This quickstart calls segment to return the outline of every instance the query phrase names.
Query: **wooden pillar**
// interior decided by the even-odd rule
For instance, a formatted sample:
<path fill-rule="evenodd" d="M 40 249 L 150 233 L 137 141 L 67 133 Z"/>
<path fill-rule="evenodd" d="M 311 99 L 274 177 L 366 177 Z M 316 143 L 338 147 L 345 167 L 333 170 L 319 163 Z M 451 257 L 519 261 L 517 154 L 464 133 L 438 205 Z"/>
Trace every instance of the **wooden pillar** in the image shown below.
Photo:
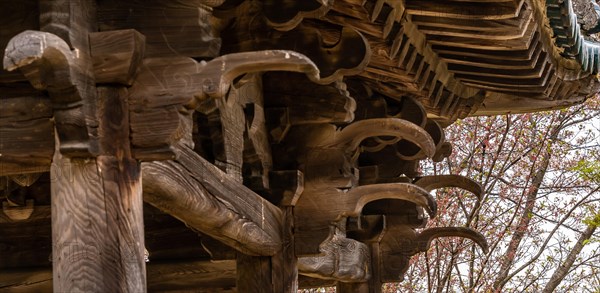
<path fill-rule="evenodd" d="M 282 292 L 298 292 L 298 267 L 297 265 L 298 259 L 295 253 L 294 228 L 294 216 L 293 212 L 294 208 L 293 206 L 286 206 L 282 208 L 284 212 L 283 231 L 283 240 L 282 257 L 278 259 L 282 261 L 280 265 L 280 270 L 282 274 L 282 279 L 284 287 Z"/>
<path fill-rule="evenodd" d="M 339 293 L 370 293 L 369 288 L 369 283 L 366 282 L 362 283 L 350 283 L 338 282 L 336 286 L 336 292 Z"/>
<path fill-rule="evenodd" d="M 84 158 L 67 158 L 58 151 L 61 141 L 58 141 L 51 170 L 53 255 L 53 279 L 55 292 L 146 292 L 146 278 L 144 256 L 144 244 L 141 175 L 140 163 L 132 158 L 129 148 L 129 121 L 126 97 L 128 92 L 122 87 L 98 87 L 99 146 L 102 152 L 98 157 Z"/>
<path fill-rule="evenodd" d="M 294 251 L 293 226 L 293 207 L 284 207 L 283 241 L 282 250 L 274 256 L 251 256 L 238 253 L 236 260 L 237 270 L 236 284 L 238 292 L 295 293 L 298 291 L 298 275 L 297 258 Z"/>

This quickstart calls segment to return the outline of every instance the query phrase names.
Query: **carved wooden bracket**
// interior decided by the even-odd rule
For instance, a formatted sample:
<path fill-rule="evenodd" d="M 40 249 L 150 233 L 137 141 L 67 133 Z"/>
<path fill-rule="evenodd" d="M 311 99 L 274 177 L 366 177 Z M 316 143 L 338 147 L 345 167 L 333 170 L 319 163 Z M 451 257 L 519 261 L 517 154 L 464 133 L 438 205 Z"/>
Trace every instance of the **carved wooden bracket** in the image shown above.
<path fill-rule="evenodd" d="M 417 232 L 405 225 L 394 223 L 395 219 L 392 217 L 386 217 L 387 221 L 387 228 L 379 244 L 378 258 L 380 262 L 374 265 L 379 265 L 380 275 L 376 277 L 381 283 L 388 282 L 398 282 L 402 280 L 404 274 L 408 268 L 410 258 L 414 255 L 420 252 L 424 252 L 428 250 L 432 241 L 436 238 L 443 237 L 458 237 L 467 238 L 472 240 L 481 247 L 484 253 L 488 253 L 488 245 L 486 239 L 478 232 L 470 228 L 464 227 L 438 227 L 426 229 L 421 232 Z"/>
<path fill-rule="evenodd" d="M 202 64 L 197 76 L 194 76 L 195 85 L 200 85 L 202 90 L 198 92 L 198 98 L 208 97 L 219 98 L 224 97 L 233 81 L 237 77 L 243 74 L 256 72 L 275 71 L 281 71 L 304 72 L 313 82 L 320 83 L 329 83 L 319 79 L 319 70 L 315 64 L 307 57 L 295 51 L 283 50 L 266 50 L 253 52 L 235 53 L 222 56 Z"/>
<path fill-rule="evenodd" d="M 430 191 L 441 188 L 450 187 L 456 187 L 468 191 L 472 193 L 480 200 L 484 193 L 483 187 L 478 182 L 466 177 L 459 175 L 437 175 L 435 176 L 426 176 L 417 178 L 414 180 L 414 184 L 428 191 Z"/>
<path fill-rule="evenodd" d="M 262 1 L 262 11 L 266 18 L 269 25 L 276 29 L 283 31 L 288 31 L 293 29 L 301 23 L 304 18 L 319 18 L 325 15 L 331 7 L 333 0 L 305 0 L 301 1 L 287 0 L 270 0 L 266 1 Z"/>
<path fill-rule="evenodd" d="M 370 276 L 370 253 L 367 245 L 358 241 L 352 239 L 346 238 L 343 232 L 336 228 L 332 227 L 329 237 L 319 246 L 320 256 L 308 256 L 299 258 L 298 263 L 298 269 L 300 274 L 321 279 L 331 279 L 349 282 L 357 282 L 366 281 Z"/>
<path fill-rule="evenodd" d="M 413 184 L 407 183 L 388 183 L 384 184 L 376 184 L 356 187 L 350 190 L 346 196 L 357 199 L 356 204 L 353 210 L 344 213 L 343 216 L 351 216 L 356 217 L 360 216 L 363 209 L 368 203 L 378 200 L 388 199 L 403 200 L 411 202 L 425 209 L 431 218 L 435 218 L 437 211 L 437 204 L 434 198 L 428 191 Z"/>
<path fill-rule="evenodd" d="M 243 22 L 243 17 L 237 25 L 243 31 L 247 31 L 247 33 L 235 35 L 236 39 L 223 41 L 229 45 L 223 49 L 228 52 L 281 49 L 286 50 L 293 50 L 305 55 L 316 64 L 320 72 L 319 84 L 328 84 L 335 81 L 341 81 L 344 76 L 357 75 L 364 71 L 371 57 L 371 49 L 367 40 L 361 33 L 356 30 L 344 27 L 332 35 L 336 36 L 325 39 L 320 29 L 304 25 L 300 25 L 292 30 L 285 32 L 274 30 L 265 24 L 252 21 Z M 223 38 L 232 37 L 236 34 L 232 34 Z"/>
<path fill-rule="evenodd" d="M 221 56 L 208 62 L 197 62 L 190 58 L 181 57 L 169 58 L 155 58 L 145 59 L 141 69 L 130 91 L 132 141 L 136 158 L 143 160 L 172 159 L 175 154 L 170 147 L 180 140 L 191 141 L 191 111 L 196 110 L 206 113 L 212 112 L 217 109 L 214 99 L 224 98 L 229 93 L 234 79 L 244 74 L 268 71 L 291 71 L 305 73 L 310 80 L 319 81 L 319 72 L 315 64 L 306 57 L 294 51 L 270 50 L 265 51 L 238 53 Z M 227 106 L 228 101 L 220 100 L 221 107 L 225 112 L 231 108 Z M 239 107 L 246 102 L 239 100 L 236 105 L 238 112 L 243 110 Z M 259 130 L 252 127 L 252 120 L 250 126 L 252 131 Z M 240 135 L 239 130 L 231 135 Z M 223 145 L 228 145 L 230 141 L 225 141 Z"/>
<path fill-rule="evenodd" d="M 87 101 L 92 102 L 95 89 L 89 89 L 90 84 L 86 82 L 88 77 L 80 65 L 78 50 L 71 51 L 68 44 L 57 36 L 50 33 L 35 31 L 24 31 L 11 39 L 7 46 L 3 62 L 5 69 L 9 71 L 20 69 L 35 89 L 42 90 L 47 90 L 52 100 L 56 127 L 61 144 L 59 149 L 64 155 L 79 157 L 85 157 L 97 152 L 97 147 L 91 137 L 89 127 L 94 128 L 96 123 L 86 113 L 83 106 Z"/>

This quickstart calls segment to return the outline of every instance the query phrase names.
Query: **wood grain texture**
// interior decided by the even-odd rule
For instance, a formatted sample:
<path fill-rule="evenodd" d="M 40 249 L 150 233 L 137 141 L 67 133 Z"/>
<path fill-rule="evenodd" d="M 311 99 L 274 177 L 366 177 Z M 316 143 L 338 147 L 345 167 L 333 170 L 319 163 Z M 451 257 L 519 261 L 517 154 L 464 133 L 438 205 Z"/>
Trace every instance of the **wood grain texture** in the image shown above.
<path fill-rule="evenodd" d="M 41 91 L 47 90 L 52 101 L 57 132 L 62 143 L 61 151 L 72 156 L 88 156 L 94 152 L 94 146 L 90 139 L 91 134 L 88 130 L 88 121 L 94 121 L 95 117 L 89 113 L 93 108 L 94 103 L 84 106 L 84 100 L 89 99 L 91 103 L 95 94 L 95 90 L 92 79 L 90 84 L 90 77 L 80 66 L 81 60 L 73 54 L 65 41 L 50 33 L 34 31 L 25 31 L 12 38 L 8 44 L 4 57 L 4 68 L 8 70 L 14 70 L 18 68 L 26 76 L 33 87 Z"/>
<path fill-rule="evenodd" d="M 108 158 L 88 161 L 65 158 L 57 151 L 53 161 L 56 167 L 52 167 L 52 214 L 54 291 L 59 292 L 85 291 L 104 292 L 140 292 L 145 290 L 145 275 L 143 259 L 143 233 L 140 220 L 135 217 L 141 215 L 141 189 L 139 185 L 139 172 L 134 172 L 139 167 L 135 161 L 129 167 L 129 176 L 125 183 L 122 176 L 117 176 L 120 172 L 118 163 Z"/>
<path fill-rule="evenodd" d="M 322 242 L 319 248 L 321 255 L 315 256 L 305 256 L 300 258 L 298 263 L 299 271 L 301 274 L 315 278 L 330 279 L 348 282 L 363 282 L 369 279 L 370 275 L 370 265 L 371 261 L 368 246 L 358 241 L 351 239 L 345 237 L 344 232 L 332 227 L 331 234 L 326 240 Z"/>
<path fill-rule="evenodd" d="M 134 29 L 146 36 L 147 46 L 147 55 L 151 57 L 180 56 L 203 58 L 213 58 L 219 55 L 221 41 L 214 31 L 214 24 L 211 20 L 212 15 L 210 6 L 214 6 L 220 1 L 177 1 L 173 2 L 151 1 L 114 1 L 102 1 L 98 3 L 98 23 L 100 31 L 108 31 L 124 29 Z"/>
<path fill-rule="evenodd" d="M 99 128 L 99 138 L 104 154 L 94 159 L 83 160 L 65 158 L 59 152 L 55 152 L 51 170 L 53 255 L 54 291 L 133 292 L 142 292 L 146 290 L 146 278 L 144 256 L 144 245 L 141 177 L 140 164 L 131 158 L 129 147 L 128 107 L 125 100 L 126 92 L 123 88 L 101 87 L 99 91 L 99 116 L 102 122 Z"/>
<path fill-rule="evenodd" d="M 188 260 L 184 261 L 152 262 L 147 264 L 148 276 L 148 292 L 182 292 L 189 292 L 191 291 L 200 293 L 229 292 L 238 292 L 235 287 L 236 271 L 235 260 L 214 262 L 202 260 Z M 53 281 L 51 268 L 41 267 L 34 267 L 36 268 L 10 269 L 0 270 L 0 288 L 4 292 L 16 293 L 39 292 L 52 292 Z"/>
<path fill-rule="evenodd" d="M 289 117 L 289 121 L 291 125 L 296 125 L 326 123 L 348 123 L 354 120 L 354 114 L 357 104 L 346 89 L 346 84 L 342 82 L 338 82 L 327 85 L 317 85 L 301 74 L 276 72 L 278 73 L 265 73 L 263 80 L 263 84 L 265 99 L 265 106 L 268 109 L 279 108 L 287 108 Z"/>
<path fill-rule="evenodd" d="M 51 119 L 52 115 L 52 106 L 49 98 L 37 94 L 33 96 L 13 97 L 1 97 L 0 102 L 0 155 L 0 176 L 4 176 L 13 174 L 34 173 L 48 171 L 50 168 L 51 159 L 54 151 L 54 127 Z"/>
<path fill-rule="evenodd" d="M 141 70 L 130 91 L 132 140 L 135 158 L 142 160 L 173 159 L 175 154 L 172 148 L 180 140 L 189 145 L 192 131 L 191 110 L 205 111 L 206 103 L 215 104 L 211 99 L 220 99 L 226 97 L 235 79 L 245 74 L 274 70 L 302 72 L 315 81 L 319 79 L 318 69 L 307 57 L 292 51 L 268 50 L 269 51 L 248 52 L 224 55 L 207 62 L 197 62 L 193 59 L 185 57 L 157 58 L 144 59 Z M 228 107 L 227 101 L 219 101 L 224 112 L 225 134 L 230 142 L 236 142 L 238 150 L 243 140 L 236 140 L 244 125 L 230 119 L 244 119 L 240 113 L 240 104 L 232 102 Z M 233 159 L 236 146 L 223 144 L 232 157 L 230 162 L 222 156 L 222 162 L 234 168 L 241 167 L 240 157 Z M 217 139 L 224 139 L 217 135 Z"/>
<path fill-rule="evenodd" d="M 310 26 L 303 23 L 288 31 L 282 32 L 271 28 L 262 14 L 262 3 L 258 1 L 245 1 L 240 7 L 237 14 L 227 16 L 230 17 L 235 16 L 231 26 L 222 33 L 223 41 L 223 51 L 228 53 L 261 50 L 293 50 L 305 55 L 315 62 L 320 72 L 319 84 L 327 84 L 340 80 L 345 76 L 359 74 L 366 67 L 371 55 L 371 49 L 367 41 L 359 31 L 343 26 L 332 29 L 332 33 L 326 35 L 325 30 L 321 31 L 319 27 Z M 290 1 L 291 6 L 297 5 Z"/>
<path fill-rule="evenodd" d="M 281 250 L 281 236 L 282 214 L 279 209 L 229 176 L 187 147 L 180 147 L 178 151 L 178 158 L 173 161 L 143 163 L 143 171 L 144 197 L 145 201 L 165 212 L 181 220 L 189 226 L 247 254 L 258 255 L 274 255 Z"/>
<path fill-rule="evenodd" d="M 55 120 L 61 144 L 60 149 L 65 155 L 79 157 L 88 157 L 97 153 L 96 136 L 97 123 L 96 116 L 96 90 L 88 34 L 97 31 L 96 18 L 96 6 L 94 0 L 62 0 L 54 1 L 44 0 L 39 2 L 40 18 L 40 31 L 57 36 L 69 46 L 71 58 L 67 57 L 66 63 L 58 56 L 59 60 L 50 60 L 50 68 L 41 67 L 47 73 L 41 77 L 50 77 L 47 81 L 49 92 L 53 102 Z M 52 54 L 49 59 L 56 59 Z M 66 51 L 61 55 L 68 56 Z"/>
<path fill-rule="evenodd" d="M 274 269 L 271 262 L 273 257 L 257 256 L 251 256 L 240 254 L 237 255 L 236 262 L 236 269 L 237 273 L 236 280 L 236 287 L 241 292 L 261 292 L 268 293 L 283 292 L 281 286 L 282 278 L 277 279 L 277 278 L 274 274 Z"/>
<path fill-rule="evenodd" d="M 150 262 L 148 265 L 148 292 L 154 292 L 176 291 L 211 292 L 239 292 L 235 289 L 236 269 L 235 260 L 228 260 L 226 261 L 182 261 L 160 262 Z"/>
<path fill-rule="evenodd" d="M 90 33 L 90 39 L 91 55 L 93 62 L 96 83 L 119 83 L 125 85 L 131 85 L 144 56 L 145 50 L 145 37 L 137 31 L 132 29 L 124 30 Z"/>
<path fill-rule="evenodd" d="M 350 283 L 338 282 L 336 285 L 336 293 L 371 293 L 369 286 L 369 284 L 365 282 L 354 283 Z"/>
<path fill-rule="evenodd" d="M 4 52 L 10 39 L 14 36 L 25 30 L 32 30 L 39 29 L 39 11 L 38 0 L 26 0 L 17 2 L 9 1 L 2 1 L 0 5 L 2 9 L 0 21 L 0 52 Z M 28 81 L 21 72 L 17 71 L 9 72 L 3 69 L 0 69 L 0 82 L 4 83 L 23 82 Z"/>

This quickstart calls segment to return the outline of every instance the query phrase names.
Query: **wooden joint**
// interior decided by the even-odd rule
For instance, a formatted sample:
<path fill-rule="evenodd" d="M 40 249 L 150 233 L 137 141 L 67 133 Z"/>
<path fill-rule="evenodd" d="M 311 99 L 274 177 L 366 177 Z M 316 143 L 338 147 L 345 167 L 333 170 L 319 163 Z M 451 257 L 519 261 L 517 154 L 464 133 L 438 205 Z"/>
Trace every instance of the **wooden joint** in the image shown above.
<path fill-rule="evenodd" d="M 40 91 L 47 90 L 53 103 L 55 122 L 58 136 L 61 142 L 60 151 L 64 154 L 71 157 L 90 157 L 97 151 L 95 142 L 91 140 L 90 132 L 95 122 L 84 110 L 83 104 L 93 100 L 93 95 L 95 91 L 90 88 L 86 74 L 78 64 L 80 62 L 79 55 L 84 53 L 77 50 L 71 51 L 68 44 L 62 39 L 54 34 L 36 31 L 25 31 L 10 39 L 4 57 L 4 68 L 9 71 L 20 69 L 35 89 Z"/>
<path fill-rule="evenodd" d="M 89 37 L 90 41 L 91 56 L 92 58 L 96 83 L 116 83 L 129 86 L 132 85 L 133 81 L 144 56 L 145 48 L 145 37 L 140 33 L 133 29 L 99 32 L 90 33 Z"/>

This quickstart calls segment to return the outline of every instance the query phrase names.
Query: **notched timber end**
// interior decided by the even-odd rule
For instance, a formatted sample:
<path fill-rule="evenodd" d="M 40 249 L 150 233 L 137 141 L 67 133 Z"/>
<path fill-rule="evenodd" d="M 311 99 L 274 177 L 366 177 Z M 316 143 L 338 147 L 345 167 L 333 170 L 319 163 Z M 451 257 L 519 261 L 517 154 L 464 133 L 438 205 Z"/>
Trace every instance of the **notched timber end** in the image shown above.
<path fill-rule="evenodd" d="M 90 40 L 91 54 L 93 62 L 95 79 L 97 83 L 117 83 L 130 86 L 141 63 L 145 50 L 145 37 L 140 33 L 133 29 L 112 31 L 96 32 L 89 35 Z"/>

